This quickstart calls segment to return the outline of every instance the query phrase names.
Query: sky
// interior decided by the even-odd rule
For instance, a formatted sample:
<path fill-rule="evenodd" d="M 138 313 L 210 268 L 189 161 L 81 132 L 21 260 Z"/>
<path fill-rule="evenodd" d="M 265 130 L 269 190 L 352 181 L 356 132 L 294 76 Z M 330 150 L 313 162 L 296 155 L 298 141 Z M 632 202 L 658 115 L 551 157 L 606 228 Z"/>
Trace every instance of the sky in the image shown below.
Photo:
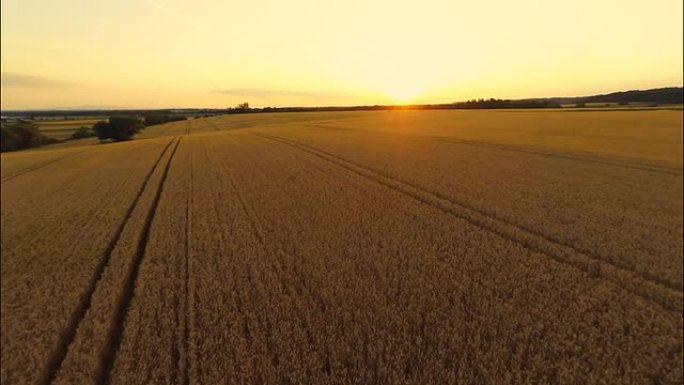
<path fill-rule="evenodd" d="M 391 1 L 257 0 L 250 1 L 188 0 L 2 0 L 1 27 L 1 109 L 58 108 L 149 108 L 202 107 L 223 108 L 247 101 L 252 106 L 323 106 L 453 102 L 480 97 L 515 98 L 553 96 L 576 96 L 624 90 L 679 86 L 683 84 L 683 0 L 581 0 L 565 1 L 531 0 L 466 1 L 454 0 Z"/>

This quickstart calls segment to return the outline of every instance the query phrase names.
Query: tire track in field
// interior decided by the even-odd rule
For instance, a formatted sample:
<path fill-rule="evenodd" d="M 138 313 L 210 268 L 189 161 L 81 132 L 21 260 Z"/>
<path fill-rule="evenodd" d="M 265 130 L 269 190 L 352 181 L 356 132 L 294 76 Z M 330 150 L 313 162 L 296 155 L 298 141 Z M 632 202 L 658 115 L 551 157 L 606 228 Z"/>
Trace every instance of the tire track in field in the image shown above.
<path fill-rule="evenodd" d="M 450 142 L 479 147 L 490 148 L 497 150 L 530 154 L 550 158 L 557 158 L 593 164 L 598 164 L 657 173 L 672 175 L 682 175 L 682 169 L 639 162 L 612 160 L 589 156 L 584 156 L 570 153 L 549 151 L 530 149 L 484 141 L 460 139 L 445 137 L 435 137 L 438 139 Z"/>
<path fill-rule="evenodd" d="M 175 140 L 175 145 L 167 161 L 160 181 L 157 186 L 154 198 L 146 216 L 133 260 L 127 273 L 124 286 L 115 310 L 109 330 L 107 334 L 107 341 L 103 350 L 95 377 L 95 384 L 102 385 L 106 385 L 110 383 L 112 369 L 118 353 L 121 342 L 130 304 L 135 294 L 135 288 L 139 270 L 143 260 L 152 225 L 170 167 L 182 137 L 173 137 L 172 142 Z"/>
<path fill-rule="evenodd" d="M 96 266 L 93 274 L 77 306 L 72 313 L 65 327 L 60 333 L 58 339 L 57 346 L 48 360 L 40 378 L 39 377 L 38 384 L 47 385 L 51 383 L 65 358 L 69 346 L 74 340 L 78 327 L 85 316 L 91 304 L 92 298 L 98 283 L 107 267 L 112 253 L 119 239 L 139 200 L 146 188 L 154 172 L 174 140 L 170 140 L 161 152 L 157 160 L 153 163 L 135 197 L 127 209 L 115 232 L 98 262 Z"/>
<path fill-rule="evenodd" d="M 205 122 L 211 126 L 215 131 L 221 131 L 221 130 L 212 120 L 211 122 L 211 118 L 207 118 L 206 120 L 205 118 Z"/>
<path fill-rule="evenodd" d="M 265 248 L 266 242 L 264 233 L 259 220 L 251 205 L 248 205 L 246 200 L 240 189 L 238 187 L 233 174 L 230 169 L 225 163 L 220 163 L 224 171 L 225 175 L 227 175 L 232 188 L 235 193 L 246 216 L 250 225 L 251 231 L 258 241 L 261 246 Z"/>
<path fill-rule="evenodd" d="M 5 182 L 9 181 L 27 173 L 38 170 L 45 167 L 52 165 L 62 160 L 67 159 L 86 152 L 87 151 L 80 151 L 75 153 L 70 154 L 54 159 L 48 161 L 42 162 L 36 165 L 30 166 L 4 176 L 0 181 Z"/>
<path fill-rule="evenodd" d="M 257 239 L 260 245 L 263 246 L 266 244 L 265 239 L 263 232 L 260 228 L 258 219 L 251 208 L 247 204 L 242 194 L 238 188 L 233 176 L 229 169 L 224 164 L 224 169 L 228 175 L 231 185 L 237 196 L 243 210 L 248 218 L 252 232 Z"/>
<path fill-rule="evenodd" d="M 160 131 L 156 134 L 155 138 L 158 137 L 162 136 L 170 127 L 172 125 L 176 123 L 176 121 L 172 121 L 170 122 L 169 122 L 158 124 L 163 126 Z"/>
<path fill-rule="evenodd" d="M 438 193 L 433 192 L 412 183 L 404 181 L 303 143 L 276 136 L 264 134 L 256 134 L 260 137 L 285 144 L 337 165 L 345 169 L 442 211 L 517 244 L 531 251 L 536 252 L 595 276 L 598 268 L 598 276 L 611 282 L 631 293 L 658 305 L 669 311 L 679 311 L 682 306 L 682 291 L 663 280 L 654 280 L 635 271 L 612 262 L 603 260 L 600 256 L 585 252 L 571 245 L 547 236 L 538 231 L 530 229 L 457 201 Z"/>
<path fill-rule="evenodd" d="M 418 134 L 402 134 L 406 135 L 424 138 L 441 140 L 447 142 L 477 147 L 487 148 L 502 151 L 514 152 L 535 155 L 548 158 L 556 158 L 593 164 L 599 164 L 611 166 L 665 174 L 677 176 L 682 174 L 682 168 L 664 166 L 634 161 L 604 159 L 598 156 L 585 156 L 568 152 L 548 151 L 541 149 L 533 149 L 479 140 L 464 139 L 442 136 L 438 136 Z M 378 134 L 383 134 L 382 132 L 360 129 L 354 129 L 330 125 L 314 124 L 310 124 L 311 127 L 344 131 L 357 131 Z"/>
<path fill-rule="evenodd" d="M 168 124 L 165 124 L 163 128 L 159 131 L 155 137 L 159 137 L 163 135 L 166 131 L 168 128 Z"/>
<path fill-rule="evenodd" d="M 191 156 L 191 152 L 188 152 L 188 157 L 189 177 L 188 181 L 185 220 L 185 234 L 184 261 L 182 274 L 183 292 L 182 291 L 183 301 L 183 320 L 181 328 L 181 350 L 182 354 L 181 361 L 177 364 L 181 367 L 179 381 L 180 385 L 189 385 L 189 325 L 190 313 L 189 274 L 190 255 L 189 254 L 191 249 L 190 244 L 190 231 L 192 227 L 191 218 L 191 208 L 193 200 L 193 178 Z"/>
<path fill-rule="evenodd" d="M 207 122 L 215 131 L 230 131 L 234 130 L 245 129 L 253 127 L 254 126 L 250 123 L 245 121 L 229 122 L 227 123 L 231 124 L 233 123 L 237 124 L 236 126 L 228 127 L 221 128 L 221 127 L 209 119 L 212 119 L 210 118 L 209 118 L 202 119 Z"/>
<path fill-rule="evenodd" d="M 186 385 L 189 383 L 188 374 L 188 305 L 188 269 L 190 229 L 190 209 L 192 197 L 192 167 L 190 163 L 190 153 L 188 153 L 188 158 L 189 176 L 185 190 L 186 194 L 185 224 L 184 233 L 185 238 L 183 247 L 184 251 L 183 255 L 179 256 L 175 262 L 178 274 L 176 278 L 180 285 L 180 291 L 174 295 L 174 328 L 173 332 L 174 336 L 174 342 L 171 349 L 172 366 L 171 380 L 181 385 Z M 188 120 L 184 136 L 188 135 L 190 120 Z"/>
<path fill-rule="evenodd" d="M 484 216 L 500 221 L 507 225 L 518 228 L 539 237 L 543 238 L 549 242 L 572 249 L 575 252 L 579 254 L 585 254 L 596 260 L 606 263 L 615 265 L 619 269 L 626 270 L 641 276 L 641 275 L 628 265 L 617 262 L 610 262 L 589 250 L 579 248 L 561 239 L 544 234 L 536 230 L 525 227 L 509 220 L 498 216 L 494 213 L 489 212 L 463 202 L 456 201 L 453 198 L 441 193 L 429 190 L 414 183 L 406 181 L 369 167 L 348 160 L 331 153 L 309 145 L 289 139 L 279 137 L 278 138 L 292 143 L 298 145 L 306 147 L 355 166 L 382 177 L 393 180 L 397 182 L 431 195 Z M 664 279 L 655 279 L 648 277 L 642 276 L 642 278 L 681 292 L 681 290 L 675 282 L 671 282 Z"/>
<path fill-rule="evenodd" d="M 171 353 L 172 360 L 171 375 L 172 380 L 180 385 L 188 385 L 189 381 L 188 372 L 188 317 L 188 309 L 189 252 L 190 248 L 189 244 L 191 224 L 189 223 L 191 214 L 190 209 L 192 198 L 192 168 L 189 164 L 189 176 L 185 190 L 186 194 L 185 225 L 184 231 L 185 237 L 183 248 L 185 252 L 175 261 L 177 264 L 177 280 L 180 284 L 180 291 L 174 297 L 174 340 Z"/>

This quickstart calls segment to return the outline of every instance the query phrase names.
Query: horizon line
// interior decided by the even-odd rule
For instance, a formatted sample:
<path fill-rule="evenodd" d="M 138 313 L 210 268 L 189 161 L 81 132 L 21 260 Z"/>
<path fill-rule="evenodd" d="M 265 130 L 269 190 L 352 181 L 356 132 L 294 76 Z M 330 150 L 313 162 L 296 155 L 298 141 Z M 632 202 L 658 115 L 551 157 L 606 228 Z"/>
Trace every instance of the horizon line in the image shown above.
<path fill-rule="evenodd" d="M 405 103 L 383 104 L 343 105 L 307 106 L 279 106 L 271 105 L 259 107 L 254 107 L 255 109 L 276 108 L 280 109 L 289 108 L 308 108 L 312 109 L 321 108 L 348 108 L 371 107 L 404 107 L 427 106 L 438 106 L 462 103 L 472 100 L 488 100 L 492 99 L 510 101 L 522 101 L 542 99 L 570 99 L 609 95 L 619 93 L 652 91 L 670 89 L 684 89 L 684 85 L 678 86 L 668 86 L 644 89 L 635 89 L 612 91 L 600 93 L 588 94 L 569 96 L 534 96 L 519 98 L 505 98 L 503 99 L 491 97 L 485 98 L 472 98 L 465 100 L 446 102 L 424 103 Z M 2 109 L 0 106 L 0 111 L 13 112 L 46 111 L 57 111 L 61 112 L 78 111 L 107 111 L 128 110 L 132 111 L 139 110 L 226 110 L 234 108 L 234 106 L 224 107 L 121 107 L 96 107 L 92 106 L 86 107 L 44 107 L 9 109 Z"/>

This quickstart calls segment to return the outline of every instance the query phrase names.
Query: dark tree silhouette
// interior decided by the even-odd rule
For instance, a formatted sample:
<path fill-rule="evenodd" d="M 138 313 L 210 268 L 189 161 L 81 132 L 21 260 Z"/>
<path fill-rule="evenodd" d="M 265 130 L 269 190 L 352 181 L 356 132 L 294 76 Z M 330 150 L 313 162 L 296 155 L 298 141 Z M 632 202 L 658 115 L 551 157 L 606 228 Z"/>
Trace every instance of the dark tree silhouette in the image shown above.
<path fill-rule="evenodd" d="M 186 116 L 182 116 L 166 114 L 149 114 L 144 117 L 144 125 L 147 126 L 175 121 L 186 120 L 187 118 Z"/>
<path fill-rule="evenodd" d="M 115 141 L 120 141 L 129 140 L 138 132 L 143 128 L 143 124 L 138 118 L 126 117 L 110 117 L 108 122 L 102 121 L 96 123 L 93 128 L 97 136 L 101 140 L 111 139 Z"/>
<path fill-rule="evenodd" d="M 5 125 L 3 124 L 0 129 L 0 151 L 11 151 L 34 147 L 53 142 L 53 140 L 48 139 L 41 133 L 36 125 L 31 123 L 16 123 L 18 124 Z"/>

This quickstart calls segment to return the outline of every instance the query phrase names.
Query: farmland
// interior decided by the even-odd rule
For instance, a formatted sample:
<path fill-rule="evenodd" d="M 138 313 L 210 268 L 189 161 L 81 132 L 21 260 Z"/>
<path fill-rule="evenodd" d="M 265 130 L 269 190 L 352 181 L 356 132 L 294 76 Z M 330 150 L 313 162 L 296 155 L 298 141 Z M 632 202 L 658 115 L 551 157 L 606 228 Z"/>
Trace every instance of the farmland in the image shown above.
<path fill-rule="evenodd" d="M 131 142 L 99 144 L 92 139 L 2 155 L 2 233 L 1 384 L 361 384 L 680 383 L 684 380 L 683 275 L 682 111 L 453 110 L 449 111 L 374 111 L 237 114 L 149 126 Z"/>
<path fill-rule="evenodd" d="M 103 119 L 104 118 L 96 119 L 80 119 L 59 120 L 41 120 L 37 121 L 38 128 L 44 135 L 50 138 L 61 139 L 69 138 L 79 127 L 85 127 L 91 129 L 94 124 Z"/>

